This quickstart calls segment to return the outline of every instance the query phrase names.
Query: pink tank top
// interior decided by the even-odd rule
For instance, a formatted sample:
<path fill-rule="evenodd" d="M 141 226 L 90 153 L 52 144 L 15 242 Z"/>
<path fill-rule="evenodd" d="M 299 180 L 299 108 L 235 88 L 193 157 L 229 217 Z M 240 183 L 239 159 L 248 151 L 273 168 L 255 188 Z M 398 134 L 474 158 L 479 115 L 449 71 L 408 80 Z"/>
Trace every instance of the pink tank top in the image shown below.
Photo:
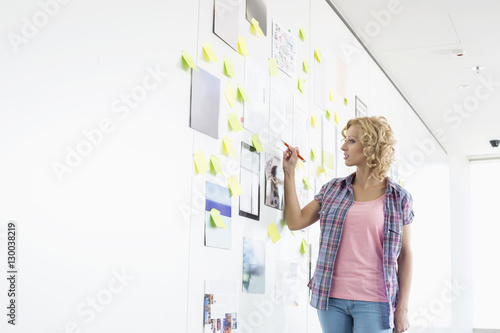
<path fill-rule="evenodd" d="M 343 227 L 340 245 L 335 260 L 332 280 L 329 297 L 364 301 L 387 302 L 383 269 L 384 212 L 384 201 L 385 195 L 374 200 L 365 202 L 355 201 L 348 211 Z"/>

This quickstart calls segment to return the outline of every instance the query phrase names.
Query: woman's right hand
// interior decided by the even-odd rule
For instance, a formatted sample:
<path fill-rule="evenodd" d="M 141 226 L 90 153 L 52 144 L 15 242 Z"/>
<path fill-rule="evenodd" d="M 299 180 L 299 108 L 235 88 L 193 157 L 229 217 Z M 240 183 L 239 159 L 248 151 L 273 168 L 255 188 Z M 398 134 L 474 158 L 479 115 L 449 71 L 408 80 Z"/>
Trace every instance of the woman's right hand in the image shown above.
<path fill-rule="evenodd" d="M 283 169 L 285 173 L 290 173 L 288 172 L 294 171 L 297 164 L 298 159 L 298 155 L 300 152 L 298 147 L 288 147 L 287 150 L 283 152 Z"/>

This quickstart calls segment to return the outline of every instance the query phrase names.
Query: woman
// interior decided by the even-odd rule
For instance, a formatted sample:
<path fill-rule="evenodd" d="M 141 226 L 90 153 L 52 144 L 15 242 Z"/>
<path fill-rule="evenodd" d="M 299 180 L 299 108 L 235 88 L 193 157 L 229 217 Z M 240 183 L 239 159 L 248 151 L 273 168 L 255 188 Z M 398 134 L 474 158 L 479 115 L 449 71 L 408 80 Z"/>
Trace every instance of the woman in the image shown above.
<path fill-rule="evenodd" d="M 311 305 L 318 309 L 318 315 L 323 332 L 352 332 L 361 333 L 404 332 L 409 328 L 408 307 L 412 267 L 412 254 L 410 244 L 410 224 L 413 219 L 412 198 L 408 192 L 386 176 L 394 159 L 394 139 L 392 131 L 385 117 L 363 117 L 350 120 L 342 131 L 344 141 L 342 149 L 346 166 L 356 166 L 356 171 L 347 177 L 333 179 L 324 185 L 314 199 L 301 210 L 295 188 L 295 170 L 299 148 L 289 148 L 283 155 L 285 203 L 285 217 L 290 230 L 298 230 L 309 226 L 319 220 L 321 232 L 319 254 L 315 273 L 308 285 L 312 292 Z"/>

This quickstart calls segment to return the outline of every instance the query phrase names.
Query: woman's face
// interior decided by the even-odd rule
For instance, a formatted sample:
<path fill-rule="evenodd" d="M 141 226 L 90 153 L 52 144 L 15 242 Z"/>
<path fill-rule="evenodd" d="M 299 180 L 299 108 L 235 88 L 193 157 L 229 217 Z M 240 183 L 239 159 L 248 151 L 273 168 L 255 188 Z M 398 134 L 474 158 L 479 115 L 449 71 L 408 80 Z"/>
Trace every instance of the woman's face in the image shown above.
<path fill-rule="evenodd" d="M 360 142 L 359 137 L 360 132 L 357 125 L 353 125 L 347 129 L 345 142 L 341 147 L 341 149 L 344 153 L 344 158 L 346 166 L 367 166 L 367 161 L 366 157 L 363 152 L 363 147 Z"/>

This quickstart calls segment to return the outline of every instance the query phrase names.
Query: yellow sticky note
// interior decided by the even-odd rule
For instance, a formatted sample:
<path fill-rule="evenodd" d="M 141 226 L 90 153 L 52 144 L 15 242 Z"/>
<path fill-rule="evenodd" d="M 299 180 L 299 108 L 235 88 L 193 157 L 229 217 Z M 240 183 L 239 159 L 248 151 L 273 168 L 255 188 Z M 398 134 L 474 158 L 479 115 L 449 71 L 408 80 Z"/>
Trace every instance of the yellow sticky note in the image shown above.
<path fill-rule="evenodd" d="M 233 145 L 232 144 L 232 140 L 229 138 L 225 136 L 223 136 L 223 150 L 226 155 L 235 156 L 236 156 Z"/>
<path fill-rule="evenodd" d="M 236 176 L 231 176 L 233 177 L 228 178 L 228 184 L 231 191 L 232 196 L 238 196 L 242 193 L 242 189 L 240 185 Z"/>
<path fill-rule="evenodd" d="M 309 73 L 310 71 L 309 65 L 307 60 L 304 59 L 303 62 L 303 70 L 305 73 Z"/>
<path fill-rule="evenodd" d="M 189 55 L 186 51 L 182 51 L 182 57 L 184 61 L 188 64 L 188 66 L 198 71 L 199 71 L 196 66 L 191 55 Z"/>
<path fill-rule="evenodd" d="M 295 233 L 291 230 L 290 229 L 290 233 L 295 237 L 296 237 Z"/>
<path fill-rule="evenodd" d="M 218 228 L 227 228 L 221 216 L 220 211 L 214 208 L 212 208 L 210 212 L 211 219 Z"/>
<path fill-rule="evenodd" d="M 222 174 L 220 175 L 224 176 L 223 171 L 220 165 L 220 160 L 215 155 L 211 155 L 210 160 L 211 167 L 215 173 Z"/>
<path fill-rule="evenodd" d="M 317 153 L 315 149 L 313 148 L 311 148 L 311 160 L 315 160 L 316 159 Z"/>
<path fill-rule="evenodd" d="M 281 238 L 280 234 L 275 225 L 273 221 L 267 228 L 268 233 L 273 243 L 276 243 Z"/>
<path fill-rule="evenodd" d="M 329 100 L 332 102 L 334 102 L 334 90 L 331 88 L 330 87 L 329 94 Z"/>
<path fill-rule="evenodd" d="M 317 171 L 318 176 L 319 176 L 324 173 L 326 175 L 327 175 L 326 170 L 324 166 L 319 166 L 318 169 L 318 173 Z"/>
<path fill-rule="evenodd" d="M 348 102 L 347 98 L 344 98 L 344 105 L 347 106 L 348 106 Z"/>
<path fill-rule="evenodd" d="M 301 39 L 301 40 L 305 41 L 303 40 L 307 40 L 307 37 L 303 28 L 301 26 L 299 30 L 299 35 Z"/>
<path fill-rule="evenodd" d="M 315 113 L 312 113 L 311 116 L 311 125 L 313 128 L 317 128 L 317 118 Z"/>
<path fill-rule="evenodd" d="M 305 79 L 304 79 L 300 77 L 298 79 L 298 88 L 302 94 L 303 92 L 304 94 L 304 89 Z"/>
<path fill-rule="evenodd" d="M 305 167 L 303 163 L 299 158 L 297 161 L 296 168 L 300 168 L 301 169 L 305 172 L 305 170 L 306 172 Z"/>
<path fill-rule="evenodd" d="M 231 81 L 229 81 L 225 91 L 225 96 L 230 106 L 233 107 L 234 103 L 236 99 L 236 92 L 231 83 Z"/>
<path fill-rule="evenodd" d="M 309 178 L 307 177 L 303 177 L 303 182 L 307 190 L 308 189 L 312 189 L 312 187 L 310 183 L 309 182 Z"/>
<path fill-rule="evenodd" d="M 278 68 L 276 59 L 272 58 L 270 58 L 268 59 L 269 67 L 269 75 L 275 76 L 278 75 Z"/>
<path fill-rule="evenodd" d="M 323 165 L 328 168 L 333 170 L 334 168 L 334 155 L 326 151 L 323 151 Z"/>
<path fill-rule="evenodd" d="M 243 128 L 235 112 L 230 114 L 228 114 L 228 121 L 232 129 L 232 130 L 237 132 L 243 130 Z"/>
<path fill-rule="evenodd" d="M 246 43 L 246 39 L 240 36 L 238 36 L 238 52 L 242 55 L 246 56 L 248 55 L 248 51 Z"/>
<path fill-rule="evenodd" d="M 329 109 L 326 109 L 326 117 L 329 121 L 331 117 L 331 113 Z"/>
<path fill-rule="evenodd" d="M 258 34 L 264 37 L 266 37 L 265 36 L 259 25 L 259 22 L 254 18 L 252 18 L 251 22 L 254 33 Z"/>
<path fill-rule="evenodd" d="M 242 84 L 238 84 L 238 88 L 237 89 L 239 94 L 243 100 L 249 102 L 248 98 L 246 94 L 246 91 L 243 86 L 240 85 Z"/>
<path fill-rule="evenodd" d="M 305 254 L 308 248 L 308 245 L 305 239 L 303 239 L 301 243 L 301 253 L 304 254 Z"/>
<path fill-rule="evenodd" d="M 318 47 L 316 47 L 315 52 L 315 57 L 316 59 L 320 64 L 321 60 L 321 55 L 320 51 Z"/>
<path fill-rule="evenodd" d="M 334 116 L 334 120 L 337 125 L 339 124 L 338 114 L 337 111 L 335 111 Z"/>
<path fill-rule="evenodd" d="M 203 174 L 209 170 L 208 164 L 206 159 L 203 153 L 203 150 L 200 150 L 194 154 L 194 162 L 198 173 Z"/>
<path fill-rule="evenodd" d="M 253 145 L 257 152 L 258 153 L 262 152 L 264 150 L 261 143 L 259 138 L 259 134 L 255 134 L 253 135 L 252 136 L 252 141 Z"/>
<path fill-rule="evenodd" d="M 228 77 L 235 77 L 235 74 L 233 66 L 232 60 L 226 57 L 224 59 L 224 64 L 225 72 Z"/>
<path fill-rule="evenodd" d="M 214 51 L 213 50 L 213 45 L 207 43 L 203 43 L 203 50 L 204 52 L 207 56 L 210 61 L 219 63 L 219 61 Z"/>

